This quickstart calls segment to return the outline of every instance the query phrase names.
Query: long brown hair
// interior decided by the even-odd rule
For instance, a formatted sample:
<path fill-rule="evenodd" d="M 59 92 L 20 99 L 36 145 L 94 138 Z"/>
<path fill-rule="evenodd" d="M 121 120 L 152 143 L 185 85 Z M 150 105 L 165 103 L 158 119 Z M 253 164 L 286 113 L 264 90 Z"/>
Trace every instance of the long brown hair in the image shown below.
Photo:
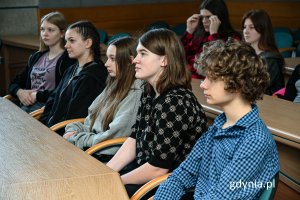
<path fill-rule="evenodd" d="M 142 35 L 139 41 L 144 47 L 153 53 L 160 56 L 166 56 L 167 60 L 167 66 L 165 67 L 156 84 L 156 90 L 160 93 L 162 93 L 172 86 L 180 86 L 186 88 L 191 88 L 191 75 L 187 67 L 185 56 L 185 52 L 181 42 L 177 35 L 173 31 L 166 29 L 154 29 L 149 31 Z M 147 91 L 151 90 L 150 84 L 147 84 Z"/>
<path fill-rule="evenodd" d="M 110 43 L 110 45 L 114 45 L 116 48 L 116 58 L 115 56 L 116 64 L 116 76 L 112 77 L 108 76 L 107 81 L 107 85 L 104 92 L 107 93 L 102 100 L 98 103 L 96 111 L 90 114 L 91 123 L 90 124 L 90 128 L 91 132 L 96 119 L 100 112 L 103 112 L 102 108 L 106 107 L 107 112 L 104 115 L 102 122 L 102 126 L 103 130 L 108 130 L 110 124 L 115 114 L 117 108 L 119 104 L 128 94 L 135 80 L 135 70 L 134 65 L 131 60 L 136 56 L 136 51 L 137 41 L 130 37 L 124 37 L 115 40 Z"/>
<path fill-rule="evenodd" d="M 41 20 L 41 24 L 45 21 L 46 21 L 57 26 L 62 33 L 65 33 L 68 25 L 66 20 L 63 14 L 59 12 L 51 12 L 43 16 Z M 48 50 L 49 48 L 49 47 L 45 45 L 40 36 L 40 46 L 39 50 L 42 51 Z M 64 38 L 61 38 L 60 43 L 60 47 L 64 50 L 65 42 Z"/>
<path fill-rule="evenodd" d="M 282 58 L 282 57 L 278 49 L 275 41 L 275 37 L 274 37 L 272 24 L 271 19 L 267 12 L 261 9 L 256 9 L 258 10 L 251 10 L 244 14 L 242 21 L 242 29 L 244 26 L 246 18 L 251 20 L 253 24 L 255 29 L 261 36 L 258 42 L 258 48 L 263 51 L 269 51 L 271 52 L 280 58 Z"/>

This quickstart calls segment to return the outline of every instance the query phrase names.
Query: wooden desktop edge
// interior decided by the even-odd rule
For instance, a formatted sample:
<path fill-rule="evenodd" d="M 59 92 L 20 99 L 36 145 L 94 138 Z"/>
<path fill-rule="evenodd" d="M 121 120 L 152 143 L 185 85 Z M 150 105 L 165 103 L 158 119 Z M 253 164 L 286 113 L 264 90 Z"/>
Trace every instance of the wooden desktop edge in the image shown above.
<path fill-rule="evenodd" d="M 268 128 L 271 132 L 273 134 L 274 140 L 287 145 L 295 148 L 300 149 L 300 143 L 296 142 L 297 140 L 299 141 L 300 139 L 294 135 L 287 132 L 285 132 L 269 126 L 267 126 Z M 203 108 L 208 116 L 208 117 L 212 117 L 214 118 L 218 115 L 222 113 L 222 111 L 218 109 L 210 107 L 206 105 L 202 105 Z M 282 137 L 285 136 L 287 137 Z"/>
<path fill-rule="evenodd" d="M 17 36 L 5 36 L 1 37 L 1 39 L 3 43 L 3 45 L 18 47 L 23 48 L 37 50 L 39 49 L 39 36 L 35 35 L 21 35 Z"/>

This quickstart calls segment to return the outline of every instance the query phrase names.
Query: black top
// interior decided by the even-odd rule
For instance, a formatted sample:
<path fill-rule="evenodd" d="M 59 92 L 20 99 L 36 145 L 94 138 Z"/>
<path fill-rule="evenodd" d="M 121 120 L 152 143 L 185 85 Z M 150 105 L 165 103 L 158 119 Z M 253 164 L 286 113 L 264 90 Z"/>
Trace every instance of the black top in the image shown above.
<path fill-rule="evenodd" d="M 287 83 L 284 97 L 283 98 L 290 101 L 294 101 L 295 97 L 296 99 L 297 94 L 297 90 L 295 86 L 295 84 L 300 78 L 300 65 L 297 65 L 294 70 Z"/>
<path fill-rule="evenodd" d="M 87 117 L 88 112 L 88 108 L 95 98 L 102 92 L 105 87 L 106 80 L 107 76 L 107 71 L 103 63 L 90 62 L 84 65 L 81 71 L 77 75 L 78 67 L 78 63 L 75 64 L 68 69 L 64 75 L 60 83 L 57 88 L 54 92 L 49 98 L 45 106 L 45 110 L 41 118 L 42 122 L 49 127 L 59 122 L 70 119 Z"/>
<path fill-rule="evenodd" d="M 31 55 L 28 61 L 28 63 L 24 70 L 19 73 L 11 83 L 8 89 L 8 93 L 14 96 L 14 97 L 18 97 L 17 96 L 16 94 L 19 89 L 25 89 L 29 90 L 32 89 L 31 86 L 31 80 L 30 75 L 33 68 L 33 67 L 41 57 L 43 55 L 49 51 L 44 51 L 42 52 L 38 51 Z M 76 59 L 70 59 L 66 50 L 63 53 L 58 60 L 56 64 L 55 71 L 55 88 L 57 87 L 65 71 L 72 65 L 76 63 Z M 54 90 L 48 91 L 50 90 L 44 90 L 42 91 L 38 91 L 36 97 L 38 102 L 42 102 L 44 103 L 46 102 L 48 98 Z"/>
<path fill-rule="evenodd" d="M 283 88 L 284 86 L 284 78 L 283 74 L 284 60 L 282 57 L 277 56 L 270 52 L 263 52 L 259 55 L 266 60 L 267 64 L 267 68 L 270 78 L 270 83 L 265 92 L 265 94 L 271 95 L 275 92 Z"/>
<path fill-rule="evenodd" d="M 152 165 L 158 167 L 173 170 L 183 161 L 191 150 L 197 140 L 207 129 L 207 119 L 201 106 L 192 92 L 188 89 L 177 87 L 172 87 L 155 99 L 155 94 L 153 93 L 148 95 L 144 92 L 141 98 L 141 104 L 138 111 L 136 123 L 133 127 L 132 138 L 136 139 L 136 160 L 139 166 L 147 162 Z"/>

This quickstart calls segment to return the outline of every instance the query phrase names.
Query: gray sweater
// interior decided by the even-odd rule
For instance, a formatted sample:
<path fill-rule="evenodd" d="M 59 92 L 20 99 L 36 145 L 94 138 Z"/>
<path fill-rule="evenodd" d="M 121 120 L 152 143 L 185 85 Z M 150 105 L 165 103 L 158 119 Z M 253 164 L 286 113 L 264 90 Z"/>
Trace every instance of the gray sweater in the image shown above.
<path fill-rule="evenodd" d="M 127 137 L 132 133 L 131 128 L 135 122 L 140 100 L 140 98 L 142 91 L 141 86 L 143 81 L 139 80 L 136 80 L 133 85 L 127 96 L 119 103 L 112 121 L 109 125 L 109 129 L 105 131 L 102 128 L 102 119 L 107 108 L 104 107 L 102 112 L 98 115 L 96 119 L 91 133 L 89 129 L 90 123 L 90 114 L 95 110 L 98 103 L 107 93 L 106 89 L 96 98 L 89 108 L 89 114 L 86 118 L 83 124 L 79 122 L 68 124 L 65 129 L 66 132 L 77 131 L 77 134 L 69 138 L 68 141 L 74 144 L 78 147 L 82 149 L 86 147 L 90 147 L 102 141 L 109 139 L 121 137 Z M 103 151 L 102 153 L 107 154 L 114 154 L 118 149 L 114 148 Z"/>

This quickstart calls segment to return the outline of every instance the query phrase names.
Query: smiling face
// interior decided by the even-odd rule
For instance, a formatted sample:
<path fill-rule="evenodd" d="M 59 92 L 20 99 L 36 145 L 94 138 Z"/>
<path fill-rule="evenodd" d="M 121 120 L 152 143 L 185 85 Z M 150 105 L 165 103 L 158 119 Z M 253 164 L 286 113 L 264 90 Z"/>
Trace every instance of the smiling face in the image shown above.
<path fill-rule="evenodd" d="M 70 58 L 78 59 L 78 60 L 88 54 L 90 54 L 90 51 L 91 43 L 90 39 L 84 40 L 83 39 L 81 35 L 74 29 L 68 29 L 65 36 L 66 43 L 65 47 L 67 50 Z"/>
<path fill-rule="evenodd" d="M 253 23 L 251 20 L 252 19 L 247 18 L 244 23 L 243 31 L 243 35 L 246 42 L 250 44 L 252 46 L 258 45 L 259 40 L 261 36 L 261 34 L 257 32 Z"/>
<path fill-rule="evenodd" d="M 107 68 L 108 72 L 111 77 L 115 77 L 117 74 L 117 68 L 116 57 L 116 53 L 117 49 L 115 45 L 109 45 L 109 47 L 108 47 L 106 52 L 107 58 L 107 62 L 106 60 L 105 67 Z"/>
<path fill-rule="evenodd" d="M 147 49 L 140 43 L 139 43 L 137 47 L 137 56 L 134 58 L 133 63 L 135 63 L 135 70 L 136 72 L 135 77 L 139 79 L 145 80 L 149 83 L 154 87 L 155 87 L 155 83 L 156 83 L 165 66 L 167 65 L 165 56 L 160 56 L 156 54 L 153 53 Z"/>
<path fill-rule="evenodd" d="M 49 47 L 49 48 L 53 47 L 57 45 L 60 45 L 60 43 L 64 36 L 63 31 L 60 30 L 59 27 L 45 20 L 46 21 L 43 21 L 40 28 L 40 32 L 41 38 L 45 45 Z"/>

